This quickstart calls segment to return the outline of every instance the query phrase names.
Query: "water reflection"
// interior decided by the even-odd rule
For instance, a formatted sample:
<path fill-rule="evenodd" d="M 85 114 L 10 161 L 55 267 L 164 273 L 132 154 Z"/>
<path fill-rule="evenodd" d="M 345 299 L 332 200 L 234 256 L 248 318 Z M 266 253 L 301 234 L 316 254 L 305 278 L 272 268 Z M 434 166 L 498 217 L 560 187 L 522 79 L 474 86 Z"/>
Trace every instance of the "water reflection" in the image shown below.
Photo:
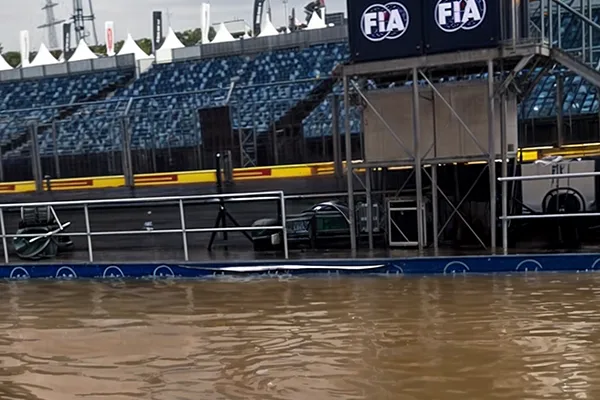
<path fill-rule="evenodd" d="M 599 324 L 600 274 L 572 275 L 542 274 L 538 275 L 457 277 L 228 280 L 197 282 L 2 282 L 0 292 L 5 294 L 0 311 L 0 399 L 164 399 L 185 398 L 236 399 L 461 399 L 600 399 Z"/>

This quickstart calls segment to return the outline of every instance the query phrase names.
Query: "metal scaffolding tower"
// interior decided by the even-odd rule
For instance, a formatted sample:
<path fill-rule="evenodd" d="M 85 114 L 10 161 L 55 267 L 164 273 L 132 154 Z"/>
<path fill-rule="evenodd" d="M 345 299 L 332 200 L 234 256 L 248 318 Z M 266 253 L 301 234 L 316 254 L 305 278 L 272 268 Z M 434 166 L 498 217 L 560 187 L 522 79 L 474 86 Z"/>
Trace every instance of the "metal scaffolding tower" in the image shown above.
<path fill-rule="evenodd" d="M 46 14 L 46 20 L 45 24 L 38 26 L 38 29 L 47 29 L 48 41 L 48 45 L 50 49 L 57 49 L 59 46 L 57 33 L 56 28 L 57 25 L 62 24 L 66 20 L 57 20 L 54 13 L 54 8 L 59 4 L 54 2 L 51 0 L 46 0 L 46 2 L 42 9 Z"/>
<path fill-rule="evenodd" d="M 94 39 L 94 44 L 98 46 L 98 38 L 95 21 L 95 15 L 93 9 L 92 0 L 88 0 L 88 14 L 85 14 L 83 3 L 83 0 L 73 0 L 73 13 L 72 20 L 74 24 L 74 28 L 77 41 L 93 35 Z M 91 22 L 91 30 L 86 30 L 86 22 Z"/>

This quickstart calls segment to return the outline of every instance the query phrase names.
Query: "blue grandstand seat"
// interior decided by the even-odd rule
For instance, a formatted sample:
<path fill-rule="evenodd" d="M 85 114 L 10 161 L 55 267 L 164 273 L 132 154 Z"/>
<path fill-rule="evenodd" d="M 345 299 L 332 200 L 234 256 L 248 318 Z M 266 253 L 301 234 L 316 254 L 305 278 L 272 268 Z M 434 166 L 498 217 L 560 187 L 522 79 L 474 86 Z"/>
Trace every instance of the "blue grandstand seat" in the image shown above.
<path fill-rule="evenodd" d="M 36 119 L 40 125 L 40 141 L 42 152 L 45 153 L 47 148 L 52 144 L 51 130 L 44 128 L 62 111 L 58 108 L 51 107 L 88 101 L 105 89 L 114 84 L 121 81 L 126 81 L 133 76 L 133 71 L 112 70 L 93 73 L 16 81 L 0 83 L 0 144 L 5 144 L 23 135 L 26 131 L 26 121 Z M 5 152 L 4 157 L 18 156 L 24 147 Z M 74 136 L 69 140 L 65 140 L 68 146 L 72 142 L 80 142 L 79 138 Z"/>
<path fill-rule="evenodd" d="M 56 123 L 57 144 L 53 142 L 51 128 L 40 128 L 40 149 L 43 154 L 52 154 L 55 150 L 60 154 L 96 153 L 121 150 L 123 126 L 127 122 L 130 129 L 132 149 L 140 149 L 194 146 L 201 144 L 200 121 L 196 110 L 223 105 L 228 97 L 231 106 L 233 130 L 254 130 L 258 134 L 265 134 L 273 129 L 273 125 L 308 96 L 325 79 L 329 78 L 335 66 L 349 59 L 348 43 L 327 43 L 298 48 L 272 51 L 250 56 L 234 56 L 154 65 L 128 87 L 115 90 L 108 102 L 83 106 L 60 116 Z M 123 79 L 123 72 L 112 71 L 81 75 L 0 83 L 0 145 L 22 135 L 24 120 L 33 117 L 47 123 L 57 116 L 57 110 L 15 111 L 24 108 L 34 108 L 85 101 L 100 93 L 115 82 Z M 578 76 L 565 75 L 564 113 L 597 113 L 599 109 L 598 91 Z M 519 108 L 520 117 L 526 119 L 552 117 L 555 113 L 555 76 L 549 75 L 543 77 L 530 96 Z M 302 122 L 304 134 L 308 139 L 332 135 L 332 96 L 328 95 Z M 581 50 L 582 24 L 565 11 L 560 20 L 554 18 L 554 32 L 562 31 L 561 47 L 575 53 Z M 361 132 L 361 112 L 353 106 L 350 117 L 351 135 Z M 28 149 L 25 145 L 2 154 L 5 158 L 19 155 Z M 339 107 L 340 132 L 344 131 L 343 107 Z M 592 19 L 596 22 L 600 21 L 600 8 L 593 10 Z M 341 85 L 334 85 L 333 94 L 342 94 Z M 600 34 L 593 32 L 594 43 L 600 43 Z M 120 119 L 126 109 L 129 110 L 127 121 Z M 483 79 L 487 74 L 480 74 L 469 79 Z M 594 60 L 598 62 L 600 52 L 594 52 Z M 231 82 L 235 82 L 234 90 L 230 93 Z M 453 81 L 459 78 L 448 77 L 445 81 Z M 547 32 L 549 19 L 545 18 Z"/>
<path fill-rule="evenodd" d="M 269 132 L 273 124 L 298 102 L 302 100 L 322 79 L 329 77 L 334 67 L 348 59 L 349 51 L 347 43 L 334 43 L 311 46 L 303 49 L 280 50 L 251 57 L 234 56 L 222 58 L 155 65 L 127 88 L 116 91 L 112 100 L 128 100 L 132 97 L 137 97 L 130 106 L 132 149 L 192 146 L 200 144 L 200 124 L 196 114 L 197 109 L 220 106 L 227 97 L 232 80 L 237 81 L 231 96 L 233 129 L 255 129 L 258 134 Z M 79 147 L 73 148 L 72 138 L 83 138 L 86 143 L 85 148 L 95 152 L 121 150 L 120 126 L 114 123 L 110 115 L 96 116 L 95 106 L 90 106 L 86 118 L 75 116 L 61 123 L 58 144 L 60 153 L 80 151 Z M 44 152 L 50 147 L 42 146 Z M 110 139 L 118 136 L 119 140 Z"/>

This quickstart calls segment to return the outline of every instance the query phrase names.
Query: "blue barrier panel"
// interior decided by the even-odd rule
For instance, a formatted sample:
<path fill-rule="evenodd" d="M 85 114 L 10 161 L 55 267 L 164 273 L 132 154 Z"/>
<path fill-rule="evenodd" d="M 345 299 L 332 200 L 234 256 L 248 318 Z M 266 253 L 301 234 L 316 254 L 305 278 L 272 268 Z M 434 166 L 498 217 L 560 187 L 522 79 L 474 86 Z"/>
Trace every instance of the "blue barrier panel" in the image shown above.
<path fill-rule="evenodd" d="M 422 5 L 420 0 L 385 1 L 369 0 L 348 0 L 348 19 L 351 54 L 354 61 L 371 61 L 416 56 L 422 54 L 422 40 L 423 36 L 422 23 Z"/>
<path fill-rule="evenodd" d="M 555 255 L 475 256 L 392 259 L 351 259 L 345 260 L 281 261 L 222 262 L 180 264 L 176 263 L 134 263 L 86 264 L 18 265 L 0 266 L 0 279 L 22 280 L 27 279 L 123 279 L 206 278 L 220 276 L 316 275 L 346 274 L 363 275 L 385 274 L 390 275 L 425 275 L 430 274 L 459 275 L 501 273 L 549 272 L 589 272 L 600 271 L 600 254 L 559 254 Z"/>

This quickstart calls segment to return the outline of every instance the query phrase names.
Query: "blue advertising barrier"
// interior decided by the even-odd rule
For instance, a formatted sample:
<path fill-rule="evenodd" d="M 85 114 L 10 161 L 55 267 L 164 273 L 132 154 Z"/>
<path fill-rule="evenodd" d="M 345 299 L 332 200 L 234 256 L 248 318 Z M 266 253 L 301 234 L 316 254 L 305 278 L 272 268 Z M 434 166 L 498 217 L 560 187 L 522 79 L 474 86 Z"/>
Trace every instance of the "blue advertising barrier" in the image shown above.
<path fill-rule="evenodd" d="M 28 265 L 0 266 L 0 279 L 22 280 L 27 279 L 121 279 L 208 278 L 220 276 L 315 275 L 347 274 L 364 275 L 387 275 L 474 274 L 540 272 L 584 272 L 600 270 L 600 254 L 569 254 L 551 255 L 478 256 L 392 259 L 361 259 L 304 261 L 234 262 L 186 264 L 168 263 L 163 264 L 153 263 L 74 264 Z"/>

